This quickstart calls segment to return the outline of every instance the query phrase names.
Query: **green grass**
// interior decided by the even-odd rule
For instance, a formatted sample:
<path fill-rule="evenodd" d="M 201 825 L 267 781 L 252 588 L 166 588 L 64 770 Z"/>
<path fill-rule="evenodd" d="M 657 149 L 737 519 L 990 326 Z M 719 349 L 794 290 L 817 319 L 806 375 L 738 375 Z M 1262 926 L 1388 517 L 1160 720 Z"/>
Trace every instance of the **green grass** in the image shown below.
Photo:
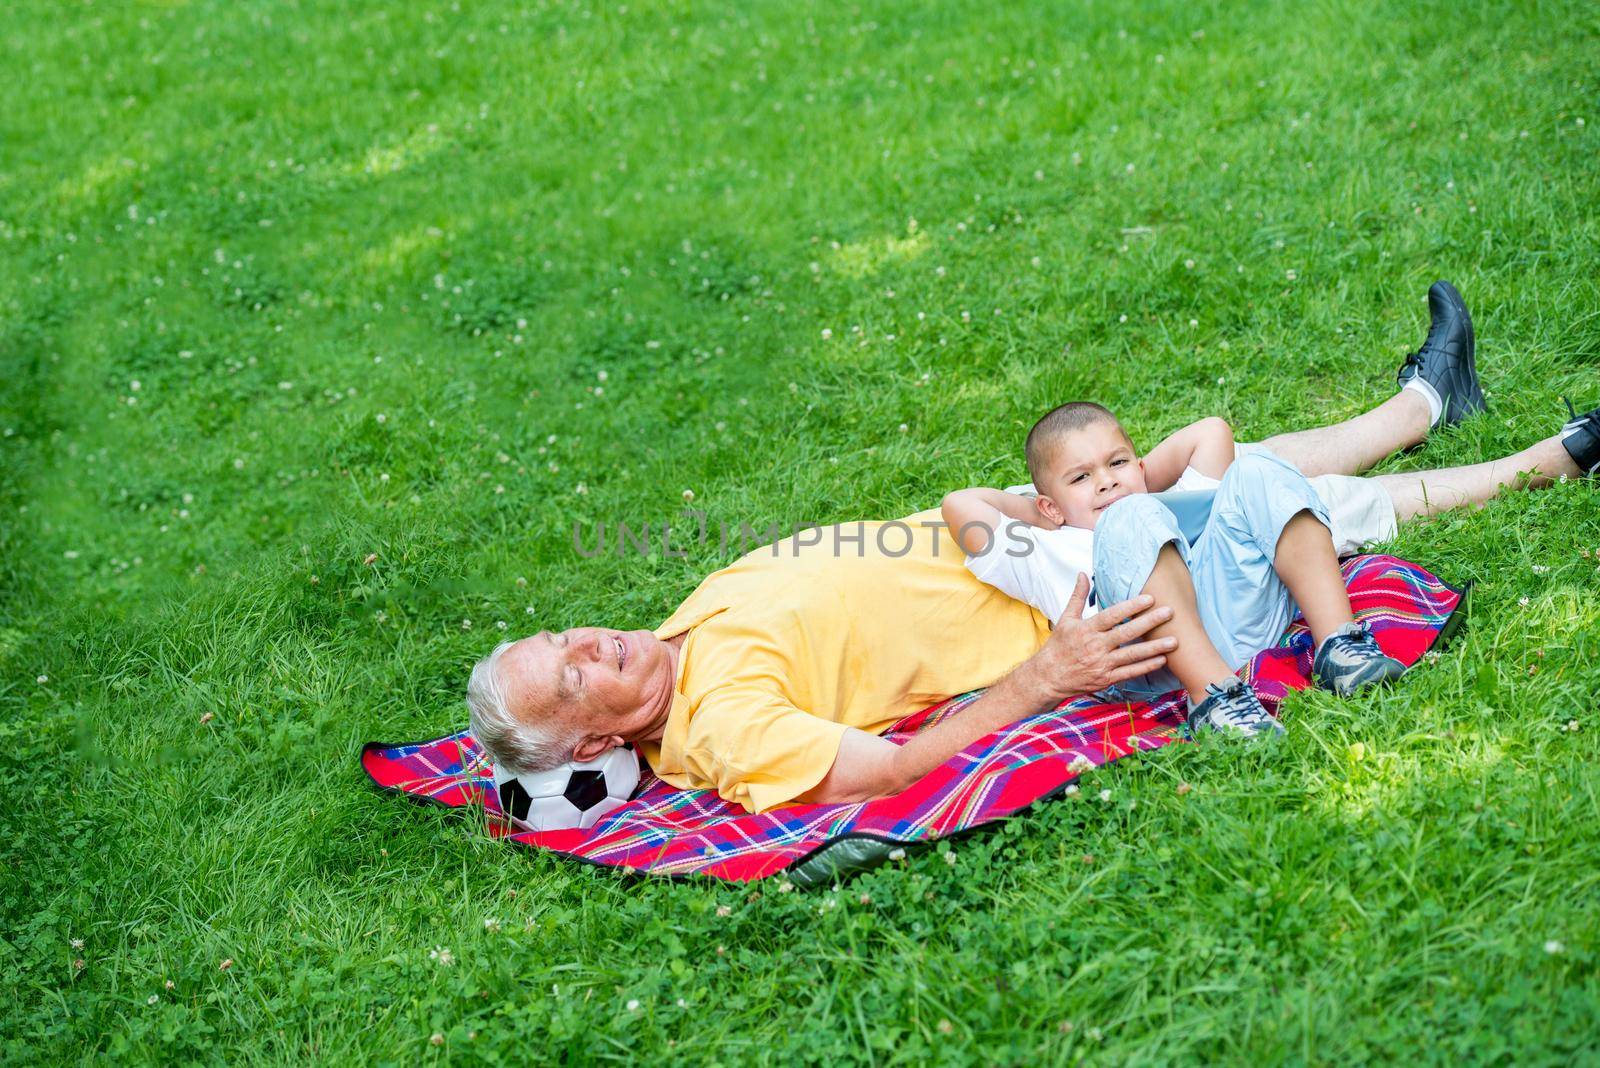
<path fill-rule="evenodd" d="M 1425 285 L 1450 276 L 1472 303 L 1492 410 L 1387 468 L 1473 462 L 1551 433 L 1561 392 L 1600 403 L 1600 16 L 1591 4 L 920 4 L 322 4 L 202 3 L 11 4 L 0 39 L 15 88 L 0 115 L 0 989 L 0 1060 L 519 1062 L 843 1063 L 1276 1062 L 1565 1063 L 1600 1057 L 1600 667 L 1600 496 L 1577 483 L 1407 528 L 1392 548 L 1478 589 L 1462 638 L 1391 693 L 1346 703 L 1311 694 L 1289 704 L 1290 739 L 1272 753 L 1186 745 L 1094 773 L 1113 801 L 1061 802 L 821 893 L 625 879 L 490 842 L 472 822 L 377 795 L 357 776 L 357 745 L 456 729 L 468 666 L 509 627 L 656 624 L 727 553 L 696 547 L 685 560 L 577 556 L 571 525 L 672 520 L 690 489 L 715 524 L 885 519 L 931 505 L 949 488 L 1021 478 L 1020 433 L 1050 403 L 1088 395 L 1114 407 L 1144 444 L 1199 415 L 1224 414 L 1246 438 L 1345 417 L 1381 399 L 1425 327 Z"/>

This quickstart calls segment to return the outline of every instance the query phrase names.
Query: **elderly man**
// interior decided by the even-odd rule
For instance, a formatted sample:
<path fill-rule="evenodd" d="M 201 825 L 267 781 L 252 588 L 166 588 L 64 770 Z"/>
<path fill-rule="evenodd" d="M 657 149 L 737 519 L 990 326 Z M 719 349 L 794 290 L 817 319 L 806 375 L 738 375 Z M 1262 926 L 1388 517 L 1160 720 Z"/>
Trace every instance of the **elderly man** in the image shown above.
<path fill-rule="evenodd" d="M 850 802 L 898 793 L 981 737 L 1072 695 L 1093 692 L 1161 667 L 1175 640 L 1153 634 L 1172 614 L 1144 595 L 1083 617 L 1088 583 L 1082 579 L 1063 616 L 1054 622 L 976 579 L 935 510 L 892 523 L 850 523 L 824 529 L 818 542 L 791 539 L 758 549 L 709 577 L 654 631 L 578 627 L 503 643 L 473 668 L 467 695 L 473 732 L 499 763 L 524 772 L 597 757 L 618 744 L 634 743 L 660 777 L 682 788 L 706 788 L 757 813 L 791 801 Z M 1374 409 L 1342 424 L 1275 437 L 1261 444 L 1311 474 L 1351 474 L 1484 406 L 1474 367 L 1471 320 L 1456 290 L 1442 282 L 1429 291 L 1433 329 L 1400 371 L 1401 391 Z M 1504 460 L 1441 472 L 1384 476 L 1376 481 L 1389 503 L 1380 526 L 1447 507 L 1484 501 L 1507 486 L 1537 486 L 1600 466 L 1599 409 L 1575 420 L 1559 435 Z M 891 724 L 922 707 L 981 686 L 988 689 L 971 707 L 898 745 L 879 736 Z"/>

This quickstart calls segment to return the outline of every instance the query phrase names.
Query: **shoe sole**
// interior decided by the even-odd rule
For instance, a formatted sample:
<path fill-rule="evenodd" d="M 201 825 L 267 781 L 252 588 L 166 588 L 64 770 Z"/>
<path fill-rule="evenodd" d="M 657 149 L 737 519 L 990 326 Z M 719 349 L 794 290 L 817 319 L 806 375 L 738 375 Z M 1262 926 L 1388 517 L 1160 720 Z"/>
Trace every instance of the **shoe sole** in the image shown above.
<path fill-rule="evenodd" d="M 1474 359 L 1475 351 L 1475 333 L 1472 318 L 1464 299 L 1453 284 L 1445 280 L 1440 280 L 1434 284 L 1442 288 L 1448 300 L 1461 314 L 1466 323 L 1467 329 L 1467 365 L 1476 378 L 1475 363 Z"/>
<path fill-rule="evenodd" d="M 1349 697 L 1369 689 L 1391 685 L 1399 681 L 1410 669 L 1396 661 L 1391 662 L 1400 666 L 1398 671 L 1385 667 L 1371 677 L 1359 680 L 1355 684 L 1343 689 L 1324 684 L 1320 677 L 1316 681 L 1317 687 L 1340 697 Z"/>
<path fill-rule="evenodd" d="M 1277 728 L 1268 728 L 1248 733 L 1238 729 L 1215 726 L 1209 723 L 1202 723 L 1197 726 L 1186 724 L 1181 729 L 1184 736 L 1191 741 L 1198 741 L 1202 737 L 1222 738 L 1252 741 L 1263 739 L 1277 739 L 1286 737 L 1287 731 L 1277 719 L 1273 722 L 1278 724 Z"/>
<path fill-rule="evenodd" d="M 1462 296 L 1453 284 L 1446 280 L 1438 280 L 1432 288 L 1439 288 L 1449 302 L 1460 314 L 1466 325 L 1466 349 L 1464 363 L 1476 395 L 1466 401 L 1461 412 L 1452 419 L 1446 414 L 1445 425 L 1455 425 L 1470 415 L 1487 410 L 1487 405 L 1478 376 L 1475 363 L 1475 329 L 1471 315 Z"/>
<path fill-rule="evenodd" d="M 1580 471 L 1579 478 L 1594 479 L 1600 476 L 1600 407 L 1566 422 L 1561 429 L 1559 439 L 1570 458 Z M 1575 438 L 1581 435 L 1586 436 L 1588 448 L 1569 443 L 1568 438 Z"/>

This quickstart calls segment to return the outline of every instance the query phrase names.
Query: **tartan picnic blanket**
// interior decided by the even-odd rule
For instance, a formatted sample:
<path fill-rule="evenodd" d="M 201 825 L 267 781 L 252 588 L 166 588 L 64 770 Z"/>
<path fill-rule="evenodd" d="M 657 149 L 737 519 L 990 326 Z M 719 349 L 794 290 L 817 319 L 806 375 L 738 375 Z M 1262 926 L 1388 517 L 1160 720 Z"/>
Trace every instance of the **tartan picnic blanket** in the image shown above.
<path fill-rule="evenodd" d="M 1148 704 L 1110 704 L 1079 696 L 981 739 L 899 795 L 851 804 L 793 804 L 756 816 L 708 791 L 679 790 L 644 770 L 634 798 L 587 830 L 517 832 L 499 808 L 488 757 L 466 730 L 405 746 L 368 743 L 361 752 L 362 769 L 383 789 L 451 807 L 484 811 L 490 834 L 592 863 L 661 876 L 700 874 L 732 881 L 751 881 L 783 872 L 800 885 L 814 885 L 880 862 L 908 844 L 923 843 L 995 822 L 1063 791 L 1082 771 L 1181 740 L 1186 704 L 1181 690 Z M 1466 591 L 1447 585 L 1419 566 L 1386 554 L 1351 557 L 1342 566 L 1356 617 L 1367 624 L 1386 653 L 1410 665 L 1416 663 L 1454 623 Z M 1274 714 L 1289 691 L 1308 686 L 1313 649 L 1305 622 L 1297 618 L 1276 646 L 1259 654 L 1240 672 Z M 885 736 L 899 742 L 970 706 L 983 691 L 972 691 L 915 713 L 896 724 Z"/>

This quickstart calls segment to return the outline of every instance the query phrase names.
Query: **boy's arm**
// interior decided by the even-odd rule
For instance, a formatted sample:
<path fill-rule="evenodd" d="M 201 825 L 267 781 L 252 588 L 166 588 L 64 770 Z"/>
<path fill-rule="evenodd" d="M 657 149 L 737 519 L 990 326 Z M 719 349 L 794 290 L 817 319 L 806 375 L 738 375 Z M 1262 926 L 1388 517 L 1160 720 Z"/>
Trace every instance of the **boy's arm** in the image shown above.
<path fill-rule="evenodd" d="M 1160 492 L 1173 486 L 1189 466 L 1210 477 L 1220 479 L 1234 459 L 1234 436 L 1230 425 L 1222 418 L 1212 417 L 1191 424 L 1168 436 L 1144 457 L 1145 480 L 1149 492 Z"/>
<path fill-rule="evenodd" d="M 1046 529 L 1056 529 L 1056 525 L 1042 514 L 1032 499 L 990 488 L 970 488 L 947 494 L 942 501 L 941 510 L 946 527 L 968 555 L 982 555 L 1003 519 L 1012 519 Z"/>

